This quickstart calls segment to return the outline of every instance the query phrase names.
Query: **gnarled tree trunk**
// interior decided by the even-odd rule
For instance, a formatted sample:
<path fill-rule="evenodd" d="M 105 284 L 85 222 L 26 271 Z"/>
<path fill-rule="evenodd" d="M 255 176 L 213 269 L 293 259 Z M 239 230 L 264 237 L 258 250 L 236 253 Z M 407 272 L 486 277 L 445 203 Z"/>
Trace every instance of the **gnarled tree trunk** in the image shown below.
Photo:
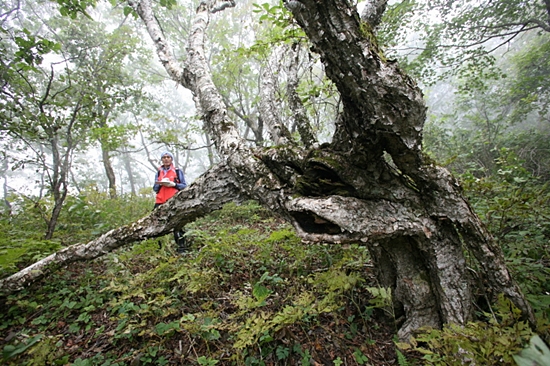
<path fill-rule="evenodd" d="M 469 273 L 463 252 L 467 249 L 479 263 L 479 274 L 493 294 L 504 293 L 522 310 L 526 318 L 533 322 L 532 311 L 506 268 L 502 253 L 462 195 L 460 187 L 448 172 L 426 160 L 421 151 L 422 132 L 426 109 L 420 89 L 393 62 L 386 60 L 374 42 L 375 37 L 347 0 L 294 0 L 285 2 L 323 60 L 327 74 L 337 87 L 344 104 L 331 144 L 297 144 L 282 134 L 279 121 L 266 115 L 261 116 L 273 135 L 273 140 L 284 144 L 273 148 L 255 149 L 248 147 L 239 136 L 213 83 L 204 54 L 204 34 L 211 13 L 233 5 L 233 1 L 202 1 L 190 34 L 187 63 L 182 67 L 176 62 L 153 14 L 149 0 L 129 0 L 129 4 L 138 12 L 156 46 L 159 58 L 172 78 L 193 92 L 198 109 L 223 161 L 221 165 L 208 173 L 157 211 L 130 226 L 115 230 L 82 248 L 82 258 L 93 249 L 97 255 L 128 242 L 165 234 L 171 229 L 191 221 L 230 200 L 252 197 L 290 221 L 304 240 L 338 243 L 361 242 L 368 246 L 377 269 L 380 284 L 393 289 L 395 303 L 403 310 L 404 320 L 399 331 L 400 339 L 407 339 L 414 330 L 426 325 L 438 327 L 447 322 L 463 324 L 472 318 L 476 286 Z M 34 278 L 30 270 L 27 275 L 1 281 L 2 289 L 19 286 Z M 365 19 L 380 17 L 363 14 Z"/>

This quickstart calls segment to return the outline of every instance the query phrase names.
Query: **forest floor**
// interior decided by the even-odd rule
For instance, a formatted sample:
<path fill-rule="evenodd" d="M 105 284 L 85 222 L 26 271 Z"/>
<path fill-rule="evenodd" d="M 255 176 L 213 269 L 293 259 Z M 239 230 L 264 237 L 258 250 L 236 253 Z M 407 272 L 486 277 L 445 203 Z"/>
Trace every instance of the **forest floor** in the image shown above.
<path fill-rule="evenodd" d="M 185 228 L 192 246 L 186 255 L 176 255 L 171 236 L 139 243 L 87 263 L 80 262 L 56 270 L 54 274 L 17 293 L 0 298 L 0 346 L 3 350 L 4 365 L 337 365 L 423 365 L 422 353 L 399 350 L 395 342 L 397 324 L 390 293 L 378 287 L 366 248 L 358 245 L 332 245 L 301 242 L 289 226 L 255 205 L 228 207 Z"/>

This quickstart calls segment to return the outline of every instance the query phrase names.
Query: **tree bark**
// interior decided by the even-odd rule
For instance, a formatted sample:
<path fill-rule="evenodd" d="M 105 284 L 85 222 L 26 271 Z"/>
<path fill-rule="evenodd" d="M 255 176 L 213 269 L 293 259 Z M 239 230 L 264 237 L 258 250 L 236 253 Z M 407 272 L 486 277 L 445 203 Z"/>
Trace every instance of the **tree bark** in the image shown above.
<path fill-rule="evenodd" d="M 7 154 L 3 151 L 1 159 L 2 163 L 2 167 L 0 169 L 0 177 L 3 178 L 3 182 L 2 186 L 3 192 L 3 205 L 7 211 L 7 213 L 11 216 L 12 208 L 11 204 L 8 199 L 9 194 L 8 183 L 7 173 L 8 169 L 8 161 Z"/>
<path fill-rule="evenodd" d="M 280 46 L 272 50 L 270 57 L 264 66 L 261 75 L 261 82 L 259 107 L 260 117 L 268 128 L 273 143 L 277 145 L 284 145 L 289 144 L 292 138 L 288 129 L 282 122 L 279 117 L 275 105 L 277 98 L 276 94 L 279 88 L 278 79 L 281 72 L 282 63 L 281 60 L 285 51 L 285 47 Z"/>
<path fill-rule="evenodd" d="M 48 178 L 51 191 L 54 200 L 54 204 L 51 215 L 47 221 L 47 230 L 43 239 L 49 240 L 52 238 L 57 225 L 57 221 L 59 217 L 68 193 L 68 179 L 72 161 L 72 155 L 77 145 L 77 141 L 73 138 L 74 127 L 77 121 L 78 115 L 82 107 L 80 99 L 73 108 L 67 126 L 64 128 L 65 138 L 64 144 L 60 142 L 60 136 L 64 133 L 55 127 L 46 129 L 50 146 L 52 158 L 52 174 Z M 43 109 L 42 103 L 40 107 L 42 115 L 47 115 Z M 53 72 L 49 80 L 49 84 L 53 84 Z M 47 99 L 44 97 L 43 102 Z"/>
<path fill-rule="evenodd" d="M 126 146 L 123 146 L 122 151 L 121 157 L 124 168 L 126 172 L 127 178 L 130 185 L 130 189 L 132 197 L 137 195 L 135 179 L 134 178 L 133 170 L 130 158 L 129 152 Z"/>
<path fill-rule="evenodd" d="M 387 225 L 384 236 L 376 238 L 383 229 L 362 230 L 382 279 L 395 290 L 396 300 L 403 305 L 407 317 L 398 334 L 404 339 L 421 324 L 433 325 L 448 322 L 464 323 L 472 317 L 473 290 L 462 251 L 462 244 L 466 245 L 479 262 L 479 268 L 494 293 L 505 293 L 522 310 L 527 319 L 534 321 L 532 310 L 506 269 L 502 253 L 462 195 L 459 185 L 446 170 L 435 166 L 425 159 L 421 151 L 422 128 L 425 118 L 425 108 L 421 91 L 393 62 L 387 61 L 377 46 L 373 35 L 345 0 L 323 1 L 303 0 L 285 2 L 322 58 L 328 75 L 338 88 L 343 99 L 344 109 L 331 147 L 330 160 L 324 159 L 323 171 L 329 170 L 335 181 L 340 180 L 350 194 L 367 205 L 366 214 L 358 215 L 358 221 L 373 219 L 369 215 L 390 212 L 383 222 Z M 422 231 L 416 225 L 416 232 L 387 231 L 398 223 L 397 228 L 407 227 L 416 221 L 414 217 L 423 219 Z M 350 164 L 330 163 L 327 170 L 327 161 L 334 161 L 334 154 L 345 156 Z M 324 213 L 320 217 L 332 223 L 335 216 Z M 350 230 L 338 222 L 338 226 L 345 231 L 357 233 L 355 229 Z M 392 165 L 383 159 L 385 153 L 389 154 Z M 319 196 L 326 195 L 327 189 L 321 189 Z M 387 204 L 394 210 L 384 211 Z M 372 207 L 372 203 L 378 203 L 380 207 Z M 388 277 L 384 272 L 395 274 Z"/>
<path fill-rule="evenodd" d="M 388 0 L 371 0 L 366 3 L 363 11 L 361 15 L 361 19 L 365 22 L 368 23 L 371 28 L 374 29 L 380 24 L 383 15 L 387 6 Z"/>
<path fill-rule="evenodd" d="M 0 293 L 7 294 L 22 288 L 36 280 L 46 275 L 52 270 L 77 261 L 94 259 L 127 244 L 172 233 L 174 228 L 180 227 L 222 207 L 229 202 L 241 202 L 246 199 L 236 186 L 231 173 L 227 166 L 219 166 L 212 169 L 194 182 L 192 186 L 185 190 L 180 192 L 172 199 L 152 212 L 149 216 L 143 218 L 129 225 L 109 231 L 98 238 L 86 244 L 80 244 L 67 247 L 0 281 Z"/>
<path fill-rule="evenodd" d="M 296 43 L 289 48 L 290 58 L 288 65 L 288 70 L 287 91 L 289 106 L 292 115 L 291 119 L 296 128 L 297 129 L 304 147 L 309 148 L 317 141 L 312 131 L 310 123 L 304 106 L 297 91 L 299 82 L 298 69 L 300 58 L 300 45 Z"/>
<path fill-rule="evenodd" d="M 221 165 L 198 180 L 159 210 L 131 225 L 113 231 L 77 250 L 67 248 L 66 253 L 78 252 L 83 259 L 90 253 L 96 256 L 126 243 L 165 234 L 170 230 L 235 199 L 253 198 L 291 222 L 303 240 L 335 243 L 358 242 L 367 246 L 376 266 L 380 283 L 393 289 L 395 307 L 401 310 L 404 318 L 398 333 L 399 339 L 406 340 L 420 327 L 426 325 L 438 327 L 447 322 L 464 324 L 473 317 L 474 294 L 480 290 L 494 294 L 505 293 L 522 311 L 527 320 L 534 322 L 532 310 L 507 270 L 502 253 L 462 195 L 460 186 L 447 171 L 426 160 L 421 151 L 422 131 L 426 110 L 420 89 L 393 62 L 386 60 L 376 44 L 374 35 L 363 25 L 357 12 L 347 0 L 315 0 L 285 1 L 300 26 L 304 29 L 315 51 L 321 55 L 328 76 L 336 86 L 342 98 L 343 107 L 332 142 L 308 149 L 291 140 L 272 148 L 250 148 L 241 140 L 213 83 L 204 52 L 204 36 L 211 12 L 219 5 L 214 1 L 201 1 L 190 34 L 187 63 L 182 67 L 176 62 L 152 13 L 150 0 L 129 1 L 144 22 L 156 46 L 159 57 L 173 79 L 192 91 L 203 121 L 222 159 Z M 479 274 L 487 287 L 482 289 L 471 279 L 463 251 L 468 250 L 477 261 Z M 27 275 L 2 281 L 0 288 L 4 289 L 31 280 L 32 270 Z"/>
<path fill-rule="evenodd" d="M 100 144 L 102 153 L 102 161 L 108 181 L 108 186 L 109 194 L 111 199 L 115 199 L 117 196 L 116 181 L 116 177 L 111 161 L 110 152 L 105 142 L 100 140 Z"/>

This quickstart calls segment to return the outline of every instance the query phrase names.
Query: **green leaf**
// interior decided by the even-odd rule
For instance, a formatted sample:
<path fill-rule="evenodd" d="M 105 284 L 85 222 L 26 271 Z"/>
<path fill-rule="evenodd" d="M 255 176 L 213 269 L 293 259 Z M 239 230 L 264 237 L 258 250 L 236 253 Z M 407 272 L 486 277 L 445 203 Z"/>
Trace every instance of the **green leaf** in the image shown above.
<path fill-rule="evenodd" d="M 289 356 L 290 352 L 290 349 L 287 347 L 282 346 L 278 346 L 276 350 L 277 359 L 280 361 L 285 359 Z"/>
<path fill-rule="evenodd" d="M 179 322 L 175 321 L 174 322 L 166 323 L 160 323 L 155 326 L 156 331 L 159 335 L 163 335 L 167 333 L 171 332 L 175 330 L 179 330 L 180 326 Z"/>
<path fill-rule="evenodd" d="M 257 283 L 253 288 L 253 296 L 255 297 L 257 301 L 263 303 L 271 293 L 271 291 L 260 283 Z"/>
<path fill-rule="evenodd" d="M 3 353 L 3 358 L 6 360 L 14 357 L 19 354 L 20 354 L 38 342 L 43 338 L 42 334 L 29 338 L 26 342 L 22 342 L 16 345 L 8 345 L 4 346 Z"/>
<path fill-rule="evenodd" d="M 134 14 L 134 16 L 136 15 L 134 11 L 131 7 L 127 6 L 126 5 L 123 9 L 124 16 L 128 16 L 130 14 Z"/>
<path fill-rule="evenodd" d="M 353 355 L 357 363 L 361 365 L 365 364 L 369 360 L 367 356 L 363 354 L 363 353 L 361 350 L 357 349 L 353 352 Z"/>

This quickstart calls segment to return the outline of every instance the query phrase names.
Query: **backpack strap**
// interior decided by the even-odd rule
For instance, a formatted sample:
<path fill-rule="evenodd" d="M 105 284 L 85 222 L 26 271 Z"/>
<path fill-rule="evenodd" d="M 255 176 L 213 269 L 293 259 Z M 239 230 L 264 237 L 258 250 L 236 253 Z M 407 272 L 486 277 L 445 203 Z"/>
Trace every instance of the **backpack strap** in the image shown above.
<path fill-rule="evenodd" d="M 178 182 L 176 183 L 181 183 L 180 174 L 183 174 L 182 170 L 180 168 L 176 167 L 175 166 L 176 177 Z"/>

